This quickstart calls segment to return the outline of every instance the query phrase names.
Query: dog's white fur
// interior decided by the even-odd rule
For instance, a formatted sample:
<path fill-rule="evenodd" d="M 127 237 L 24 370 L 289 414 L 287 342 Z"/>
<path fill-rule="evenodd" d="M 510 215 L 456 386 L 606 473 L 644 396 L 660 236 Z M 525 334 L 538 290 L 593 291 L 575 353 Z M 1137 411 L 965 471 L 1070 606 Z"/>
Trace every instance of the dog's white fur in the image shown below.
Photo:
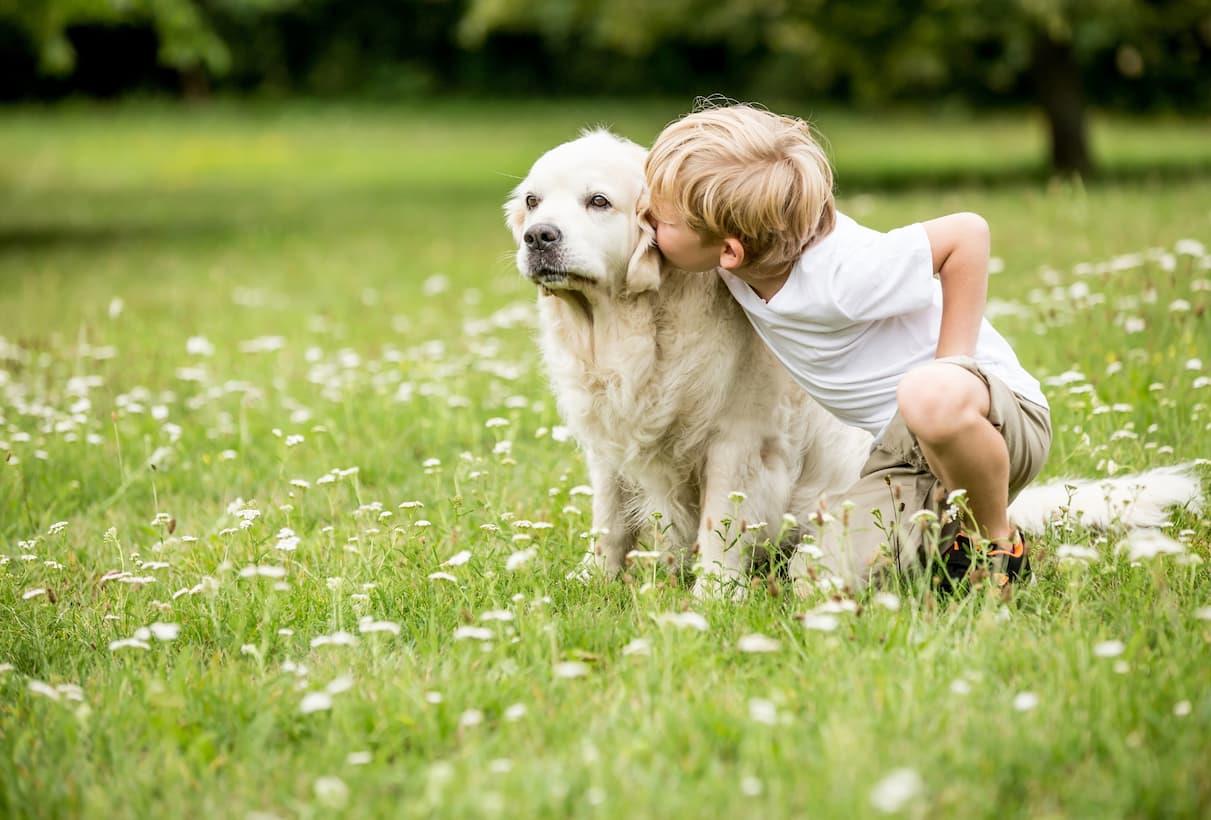
<path fill-rule="evenodd" d="M 840 423 L 809 398 L 765 348 L 719 278 L 712 274 L 665 274 L 642 210 L 644 148 L 603 131 L 594 131 L 543 154 L 505 205 L 507 221 L 518 244 L 517 263 L 521 273 L 539 286 L 540 346 L 562 417 L 585 452 L 593 490 L 593 539 L 587 559 L 612 575 L 620 571 L 644 526 L 656 520 L 654 539 L 684 558 L 696 546 L 700 553 L 699 592 L 715 589 L 719 580 L 741 578 L 752 546 L 776 535 L 797 536 L 782 523 L 785 513 L 806 522 L 825 493 L 841 491 L 855 481 L 869 451 L 870 435 Z M 1199 497 L 1198 479 L 1188 469 L 1120 479 L 1113 483 L 1083 482 L 1073 494 L 1064 480 L 1023 492 L 1010 514 L 1022 528 L 1036 532 L 1058 513 L 1073 512 L 1086 524 L 1104 526 L 1114 519 L 1145 527 L 1163 524 L 1165 507 Z M 864 573 L 845 572 L 856 562 L 843 558 L 833 570 L 855 584 L 865 583 Z M 542 248 L 530 246 L 545 226 L 556 239 Z"/>

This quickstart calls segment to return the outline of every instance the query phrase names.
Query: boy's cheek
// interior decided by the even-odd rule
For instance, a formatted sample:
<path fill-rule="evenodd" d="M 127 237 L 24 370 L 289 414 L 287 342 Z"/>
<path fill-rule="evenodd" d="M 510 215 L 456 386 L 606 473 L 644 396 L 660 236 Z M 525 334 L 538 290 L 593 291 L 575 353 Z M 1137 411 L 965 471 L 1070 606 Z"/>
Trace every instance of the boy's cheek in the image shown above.
<path fill-rule="evenodd" d="M 670 252 L 676 254 L 676 249 L 669 240 L 667 236 L 663 236 L 659 230 L 656 235 L 656 244 L 662 256 L 671 261 Z"/>

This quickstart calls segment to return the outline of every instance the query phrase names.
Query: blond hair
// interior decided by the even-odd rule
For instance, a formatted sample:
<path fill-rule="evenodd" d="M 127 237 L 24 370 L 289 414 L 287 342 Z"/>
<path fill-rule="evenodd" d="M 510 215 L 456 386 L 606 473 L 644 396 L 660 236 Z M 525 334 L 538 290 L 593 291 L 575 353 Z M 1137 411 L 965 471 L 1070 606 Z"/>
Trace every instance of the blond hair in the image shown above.
<path fill-rule="evenodd" d="M 801 119 L 779 115 L 744 103 L 700 109 L 668 125 L 657 138 L 647 158 L 645 172 L 653 201 L 674 208 L 692 231 L 715 238 L 737 236 L 746 251 L 745 265 L 766 267 L 792 263 L 817 239 L 830 233 L 835 223 L 832 170 L 824 150 L 814 139 L 809 125 Z"/>

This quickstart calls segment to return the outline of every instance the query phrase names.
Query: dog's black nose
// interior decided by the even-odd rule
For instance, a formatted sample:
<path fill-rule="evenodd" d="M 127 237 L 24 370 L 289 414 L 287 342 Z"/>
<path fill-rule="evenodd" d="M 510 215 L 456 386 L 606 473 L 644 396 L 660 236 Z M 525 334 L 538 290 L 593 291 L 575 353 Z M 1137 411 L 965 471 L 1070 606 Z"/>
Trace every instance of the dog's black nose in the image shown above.
<path fill-rule="evenodd" d="M 529 228 L 524 234 L 524 241 L 527 247 L 533 250 L 543 250 L 559 241 L 562 235 L 558 228 L 552 225 L 544 223 L 539 223 Z"/>

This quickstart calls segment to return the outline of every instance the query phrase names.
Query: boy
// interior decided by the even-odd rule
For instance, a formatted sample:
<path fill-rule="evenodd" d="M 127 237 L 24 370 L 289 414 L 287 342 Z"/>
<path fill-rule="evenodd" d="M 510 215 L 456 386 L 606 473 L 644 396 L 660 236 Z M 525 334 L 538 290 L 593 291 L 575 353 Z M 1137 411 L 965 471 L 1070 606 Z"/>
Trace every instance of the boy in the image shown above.
<path fill-rule="evenodd" d="M 657 244 L 670 263 L 689 272 L 717 270 L 765 343 L 815 400 L 844 422 L 869 430 L 877 438 L 858 483 L 840 496 L 856 503 L 849 520 L 855 553 L 868 563 L 874 556 L 883 527 L 920 509 L 942 510 L 947 490 L 966 490 L 967 530 L 944 546 L 948 576 L 965 575 L 972 550 L 983 547 L 996 581 L 1002 585 L 1029 571 L 1024 540 L 1008 521 L 1007 504 L 1041 471 L 1051 442 L 1050 411 L 1037 381 L 1021 367 L 1010 345 L 982 318 L 986 300 L 990 240 L 987 222 L 973 213 L 957 213 L 883 233 L 863 227 L 834 209 L 831 167 L 805 122 L 744 104 L 697 111 L 667 126 L 652 146 L 646 166 Z"/>

